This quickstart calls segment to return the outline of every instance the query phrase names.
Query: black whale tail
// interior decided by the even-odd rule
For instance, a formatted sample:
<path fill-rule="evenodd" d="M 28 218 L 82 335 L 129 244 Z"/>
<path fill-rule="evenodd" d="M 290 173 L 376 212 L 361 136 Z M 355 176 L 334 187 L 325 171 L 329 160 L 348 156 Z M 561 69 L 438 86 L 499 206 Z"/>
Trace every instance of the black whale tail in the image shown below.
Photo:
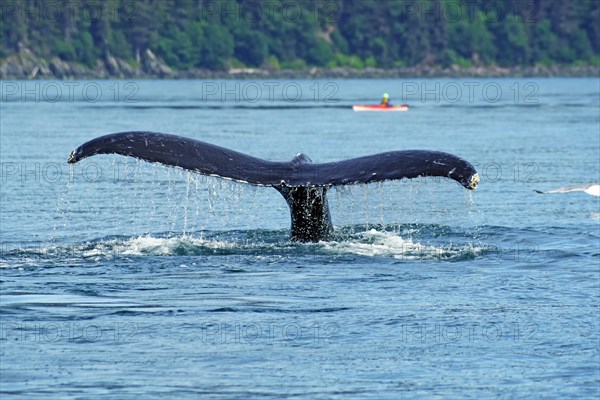
<path fill-rule="evenodd" d="M 326 238 L 333 230 L 326 196 L 328 188 L 332 186 L 364 183 L 424 176 L 439 176 L 451 178 L 468 189 L 475 189 L 479 181 L 479 175 L 470 163 L 454 155 L 442 152 L 418 150 L 395 151 L 336 162 L 314 164 L 306 155 L 300 154 L 290 162 L 271 162 L 196 140 L 173 135 L 149 132 L 123 132 L 98 137 L 81 145 L 71 153 L 68 162 L 75 163 L 87 157 L 99 154 L 120 154 L 166 165 L 179 167 L 199 173 L 256 185 L 274 187 L 282 194 L 290 208 L 291 216 L 291 239 L 302 241 L 317 241 Z"/>

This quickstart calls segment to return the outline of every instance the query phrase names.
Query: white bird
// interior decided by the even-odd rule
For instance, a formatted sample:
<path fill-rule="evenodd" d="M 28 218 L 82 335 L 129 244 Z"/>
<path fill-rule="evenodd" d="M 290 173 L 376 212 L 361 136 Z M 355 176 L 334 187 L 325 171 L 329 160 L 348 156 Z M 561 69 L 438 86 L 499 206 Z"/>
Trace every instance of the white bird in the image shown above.
<path fill-rule="evenodd" d="M 569 186 L 548 191 L 544 191 L 534 190 L 538 193 L 544 194 L 565 193 L 578 191 L 582 191 L 588 194 L 593 196 L 600 197 L 600 184 L 594 182 L 593 184 Z"/>

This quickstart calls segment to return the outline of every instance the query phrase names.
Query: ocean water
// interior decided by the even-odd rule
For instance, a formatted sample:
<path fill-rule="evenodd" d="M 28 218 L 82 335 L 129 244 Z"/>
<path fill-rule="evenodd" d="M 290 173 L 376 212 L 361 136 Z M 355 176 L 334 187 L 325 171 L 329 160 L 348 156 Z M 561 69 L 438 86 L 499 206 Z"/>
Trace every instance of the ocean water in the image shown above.
<path fill-rule="evenodd" d="M 464 79 L 426 80 L 204 81 L 1 82 L 0 152 L 1 163 L 0 346 L 0 392 L 2 398 L 105 399 L 172 398 L 184 399 L 275 398 L 323 399 L 470 398 L 598 398 L 600 388 L 600 199 L 581 192 L 543 195 L 533 191 L 600 181 L 600 79 Z M 289 241 L 289 211 L 282 197 L 272 188 L 255 187 L 113 155 L 95 156 L 69 167 L 66 160 L 71 150 L 97 135 L 128 130 L 150 130 L 187 136 L 271 160 L 288 160 L 301 151 L 319 163 L 393 150 L 428 149 L 452 152 L 474 163 L 482 178 L 478 189 L 470 193 L 451 180 L 428 178 L 334 188 L 329 195 L 335 234 L 330 240 L 307 245 Z M 377 102 L 385 90 L 394 104 L 409 103 L 411 110 L 398 113 L 354 113 L 350 105 Z"/>

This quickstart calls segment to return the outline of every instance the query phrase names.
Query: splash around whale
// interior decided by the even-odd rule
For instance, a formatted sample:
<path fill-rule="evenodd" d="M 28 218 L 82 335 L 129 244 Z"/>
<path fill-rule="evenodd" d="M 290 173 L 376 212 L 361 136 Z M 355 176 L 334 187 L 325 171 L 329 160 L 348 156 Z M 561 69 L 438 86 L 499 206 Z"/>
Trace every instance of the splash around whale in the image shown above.
<path fill-rule="evenodd" d="M 419 150 L 393 151 L 335 162 L 315 164 L 305 154 L 299 154 L 289 162 L 278 162 L 268 161 L 197 140 L 169 134 L 141 131 L 133 131 L 110 134 L 92 139 L 72 151 L 67 162 L 75 163 L 87 157 L 99 154 L 119 154 L 165 165 L 178 167 L 201 174 L 229 179 L 254 185 L 274 187 L 285 199 L 291 212 L 291 238 L 298 241 L 313 242 L 327 238 L 333 231 L 327 196 L 328 189 L 332 186 L 369 183 L 373 182 L 430 176 L 446 177 L 455 180 L 468 189 L 476 189 L 480 176 L 470 163 L 452 154 L 437 151 Z"/>

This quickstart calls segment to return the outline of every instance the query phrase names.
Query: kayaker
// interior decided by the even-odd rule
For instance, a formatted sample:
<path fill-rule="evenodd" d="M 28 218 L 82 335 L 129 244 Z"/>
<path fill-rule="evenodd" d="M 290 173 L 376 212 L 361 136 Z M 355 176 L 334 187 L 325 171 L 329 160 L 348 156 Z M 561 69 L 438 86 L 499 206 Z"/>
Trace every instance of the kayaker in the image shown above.
<path fill-rule="evenodd" d="M 391 105 L 389 101 L 389 95 L 388 93 L 384 93 L 380 104 L 383 106 L 388 107 L 392 106 Z"/>

